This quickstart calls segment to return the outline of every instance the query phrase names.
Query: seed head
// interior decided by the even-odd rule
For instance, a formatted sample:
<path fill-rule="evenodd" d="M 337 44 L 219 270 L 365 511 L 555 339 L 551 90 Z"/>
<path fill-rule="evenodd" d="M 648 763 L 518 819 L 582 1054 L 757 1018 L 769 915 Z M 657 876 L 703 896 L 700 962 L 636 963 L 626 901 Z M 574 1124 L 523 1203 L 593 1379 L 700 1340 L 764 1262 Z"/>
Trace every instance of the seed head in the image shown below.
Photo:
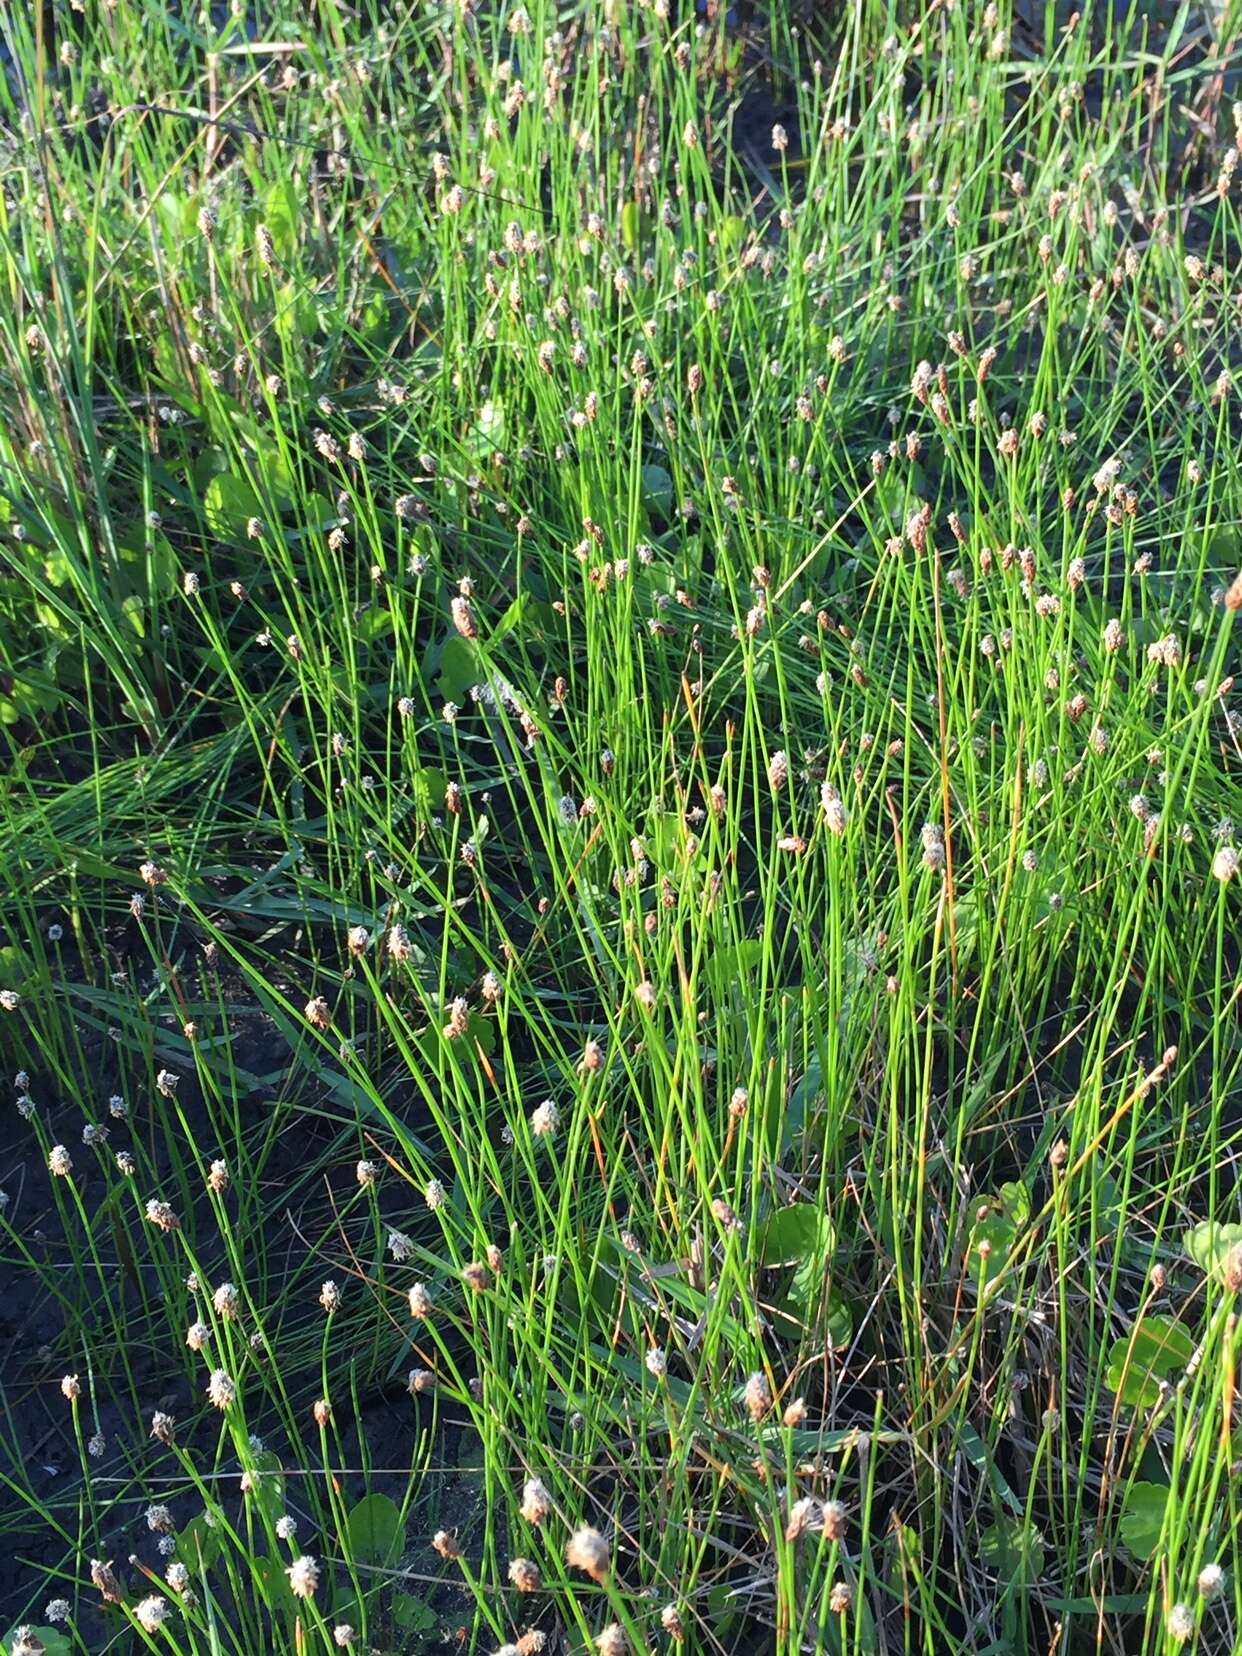
<path fill-rule="evenodd" d="M 534 1477 L 527 1480 L 524 1485 L 520 1512 L 525 1521 L 536 1527 L 544 1521 L 550 1512 L 552 1506 L 551 1497 L 547 1489 L 540 1479 Z"/>
<path fill-rule="evenodd" d="M 481 1293 L 487 1290 L 491 1284 L 491 1274 L 486 1265 L 479 1262 L 472 1262 L 463 1267 L 461 1274 L 464 1283 L 473 1293 Z"/>
<path fill-rule="evenodd" d="M 530 1125 L 532 1133 L 537 1137 L 550 1137 L 556 1133 L 559 1123 L 559 1111 L 554 1101 L 548 1098 L 538 1105 L 531 1114 Z"/>
<path fill-rule="evenodd" d="M 823 1522 L 822 1505 L 815 1497 L 804 1497 L 793 1503 L 785 1529 L 785 1539 L 791 1543 L 796 1541 L 805 1534 L 817 1531 L 821 1528 Z"/>
<path fill-rule="evenodd" d="M 629 1647 L 623 1630 L 619 1623 L 614 1622 L 606 1625 L 596 1637 L 595 1642 L 601 1656 L 627 1656 Z"/>
<path fill-rule="evenodd" d="M 213 1295 L 213 1305 L 217 1315 L 226 1320 L 236 1318 L 240 1308 L 240 1295 L 233 1282 L 225 1281 L 218 1286 Z"/>
<path fill-rule="evenodd" d="M 62 1394 L 67 1400 L 74 1401 L 81 1396 L 81 1385 L 78 1375 L 65 1375 L 60 1382 L 60 1387 Z"/>
<path fill-rule="evenodd" d="M 674 1640 L 681 1641 L 684 1637 L 684 1623 L 678 1607 L 671 1603 L 664 1606 L 661 1612 L 660 1619 L 662 1627 Z"/>
<path fill-rule="evenodd" d="M 566 1547 L 566 1561 L 570 1566 L 583 1572 L 597 1582 L 604 1581 L 610 1570 L 610 1551 L 607 1543 L 598 1530 L 585 1526 L 578 1529 L 571 1537 Z"/>
<path fill-rule="evenodd" d="M 1219 1564 L 1213 1562 L 1205 1565 L 1200 1572 L 1197 1581 L 1198 1591 L 1201 1597 L 1208 1600 L 1215 1598 L 1221 1590 L 1224 1579 L 1224 1571 Z"/>
<path fill-rule="evenodd" d="M 73 1165 L 71 1156 L 67 1148 L 59 1144 L 52 1147 L 48 1157 L 48 1164 L 49 1170 L 55 1177 L 68 1177 L 72 1170 Z"/>
<path fill-rule="evenodd" d="M 95 1559 L 90 1562 L 90 1574 L 92 1583 L 99 1592 L 105 1602 L 120 1603 L 122 1597 L 120 1584 L 113 1570 L 111 1561 L 105 1562 Z"/>
<path fill-rule="evenodd" d="M 771 1407 L 773 1401 L 771 1387 L 766 1375 L 763 1371 L 755 1371 L 748 1379 L 744 1389 L 743 1400 L 752 1420 L 756 1422 L 760 1421 Z"/>
<path fill-rule="evenodd" d="M 425 1368 L 416 1368 L 409 1373 L 407 1381 L 407 1391 L 412 1395 L 425 1395 L 435 1391 L 437 1383 L 437 1378 L 434 1372 Z"/>
<path fill-rule="evenodd" d="M 538 1593 L 542 1587 L 541 1575 L 537 1565 L 530 1560 L 518 1557 L 511 1560 L 508 1569 L 509 1580 L 519 1593 Z"/>
<path fill-rule="evenodd" d="M 847 816 L 839 793 L 830 781 L 825 780 L 821 787 L 821 803 L 826 824 L 830 832 L 838 836 L 844 833 L 847 822 Z"/>
<path fill-rule="evenodd" d="M 172 1446 L 175 1441 L 175 1418 L 170 1414 L 160 1411 L 155 1411 L 152 1416 L 150 1433 L 151 1437 L 167 1446 Z"/>
<path fill-rule="evenodd" d="M 779 793 L 785 786 L 788 776 L 788 757 L 784 750 L 776 750 L 770 757 L 767 770 L 768 781 L 772 793 Z"/>
<path fill-rule="evenodd" d="M 462 1558 L 462 1550 L 456 1539 L 448 1531 L 440 1530 L 435 1533 L 432 1543 L 434 1550 L 447 1561 Z"/>
<path fill-rule="evenodd" d="M 724 1198 L 715 1198 L 711 1203 L 711 1213 L 724 1230 L 732 1232 L 740 1231 L 741 1223 L 736 1213 Z"/>
<path fill-rule="evenodd" d="M 850 1608 L 853 1601 L 853 1590 L 849 1583 L 843 1581 L 839 1581 L 834 1584 L 831 1593 L 829 1603 L 829 1607 L 833 1614 L 844 1615 Z"/>
<path fill-rule="evenodd" d="M 319 1302 L 324 1311 L 331 1314 L 339 1309 L 342 1297 L 339 1285 L 333 1280 L 329 1279 L 322 1284 L 319 1296 Z"/>
<path fill-rule="evenodd" d="M 236 1384 L 227 1372 L 221 1369 L 216 1369 L 210 1374 L 207 1389 L 208 1398 L 212 1405 L 222 1411 L 228 1408 L 236 1398 Z"/>
<path fill-rule="evenodd" d="M 143 1629 L 150 1634 L 156 1633 L 167 1619 L 172 1610 L 166 1598 L 160 1595 L 150 1595 L 140 1600 L 134 1610 L 135 1618 Z"/>
<path fill-rule="evenodd" d="M 218 1195 L 222 1194 L 229 1188 L 230 1180 L 230 1175 L 227 1163 L 224 1159 L 217 1158 L 211 1162 L 207 1178 L 207 1185 L 212 1192 Z"/>
<path fill-rule="evenodd" d="M 473 609 L 468 599 L 458 594 L 451 600 L 450 611 L 454 626 L 460 635 L 469 641 L 478 638 L 478 628 Z"/>
<path fill-rule="evenodd" d="M 1178 1643 L 1184 1643 L 1194 1636 L 1195 1628 L 1195 1615 L 1190 1606 L 1179 1603 L 1173 1605 L 1168 1612 L 1166 1623 L 1166 1629 L 1169 1637 Z"/>
<path fill-rule="evenodd" d="M 829 1501 L 824 1504 L 822 1513 L 824 1533 L 830 1541 L 839 1542 L 844 1536 L 846 1517 L 846 1509 L 840 1501 Z"/>
<path fill-rule="evenodd" d="M 331 1025 L 331 1011 L 328 1001 L 322 996 L 317 996 L 307 1001 L 304 1010 L 304 1014 L 308 1022 L 315 1028 L 321 1031 L 326 1031 Z"/>
<path fill-rule="evenodd" d="M 302 1555 L 293 1561 L 286 1571 L 292 1591 L 297 1598 L 308 1599 L 314 1595 L 319 1583 L 319 1568 L 316 1559 L 310 1555 Z"/>
<path fill-rule="evenodd" d="M 1234 847 L 1225 845 L 1217 850 L 1213 859 L 1212 872 L 1215 878 L 1223 884 L 1227 883 L 1238 874 L 1240 863 L 1239 853 Z"/>
<path fill-rule="evenodd" d="M 152 1199 L 147 1202 L 145 1212 L 147 1220 L 159 1230 L 169 1233 L 179 1229 L 179 1220 L 169 1204 L 157 1199 Z"/>
<path fill-rule="evenodd" d="M 450 1005 L 449 1016 L 443 1032 L 446 1038 L 451 1040 L 460 1038 L 468 1032 L 470 1015 L 468 1002 L 463 997 L 456 997 Z"/>

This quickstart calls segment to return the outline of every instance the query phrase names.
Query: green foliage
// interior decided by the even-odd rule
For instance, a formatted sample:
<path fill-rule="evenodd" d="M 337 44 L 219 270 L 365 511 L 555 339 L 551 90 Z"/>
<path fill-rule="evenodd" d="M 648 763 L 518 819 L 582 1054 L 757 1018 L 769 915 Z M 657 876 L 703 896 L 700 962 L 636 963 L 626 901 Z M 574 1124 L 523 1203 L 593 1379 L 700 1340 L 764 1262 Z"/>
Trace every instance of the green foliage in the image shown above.
<path fill-rule="evenodd" d="M 1156 1314 L 1147 1316 L 1126 1336 L 1116 1340 L 1110 1349 L 1106 1381 L 1124 1405 L 1134 1408 L 1152 1408 L 1162 1399 L 1165 1386 L 1175 1384 L 1185 1373 L 1195 1351 L 1195 1340 L 1184 1325 L 1166 1316 Z"/>
<path fill-rule="evenodd" d="M 1204 1644 L 1237 1642 L 1236 1169 L 1240 1149 L 1237 596 L 1242 490 L 1234 365 L 1240 285 L 1232 50 L 1240 9 L 977 6 L 376 5 L 314 7 L 8 7 L 0 52 L 0 852 L 0 1046 L 16 1099 L 0 1171 L 0 1261 L 11 1298 L 0 1443 L 3 1623 L 51 1620 L 49 1650 L 157 1645 L 179 1656 L 332 1656 L 343 1623 L 356 1650 L 513 1649 L 529 1630 L 566 1645 L 699 1652 L 1165 1652 L 1171 1605 L 1194 1604 Z M 596 1580 L 565 1557 L 579 1525 L 603 1534 L 613 1566 Z M 101 1604 L 90 1561 L 112 1558 L 124 1602 Z M 1216 1561 L 1231 1587 L 1200 1607 L 1199 1571 Z M 149 1642 L 135 1612 L 157 1594 L 171 1611 Z"/>

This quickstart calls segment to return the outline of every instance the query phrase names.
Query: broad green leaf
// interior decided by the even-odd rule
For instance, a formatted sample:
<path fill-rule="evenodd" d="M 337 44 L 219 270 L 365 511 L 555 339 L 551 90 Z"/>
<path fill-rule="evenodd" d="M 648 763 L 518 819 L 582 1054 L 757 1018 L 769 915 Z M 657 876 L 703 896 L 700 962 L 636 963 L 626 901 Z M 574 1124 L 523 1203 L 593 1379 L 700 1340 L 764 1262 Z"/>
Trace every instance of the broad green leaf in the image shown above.
<path fill-rule="evenodd" d="M 984 1563 L 1006 1581 L 1033 1582 L 1043 1570 L 1044 1550 L 1042 1538 L 1034 1527 L 1015 1518 L 1002 1517 L 984 1530 L 979 1539 L 979 1555 Z"/>
<path fill-rule="evenodd" d="M 642 498 L 647 507 L 663 516 L 667 516 L 672 509 L 674 497 L 673 479 L 665 467 L 649 463 L 642 468 Z"/>
<path fill-rule="evenodd" d="M 1242 1248 L 1242 1224 L 1225 1224 L 1211 1219 L 1196 1225 L 1185 1236 L 1185 1246 L 1188 1254 L 1203 1271 L 1221 1281 L 1231 1255 Z"/>
<path fill-rule="evenodd" d="M 479 665 L 475 649 L 466 639 L 454 636 L 447 639 L 441 649 L 436 687 L 442 697 L 460 704 L 466 700 L 470 688 L 480 677 Z"/>
<path fill-rule="evenodd" d="M 1160 1539 L 1170 1492 L 1167 1486 L 1139 1480 L 1125 1491 L 1124 1506 L 1118 1527 L 1121 1538 L 1129 1552 L 1137 1559 L 1148 1560 L 1155 1551 Z"/>
<path fill-rule="evenodd" d="M 405 1526 L 396 1503 L 386 1494 L 375 1492 L 361 1498 L 349 1513 L 347 1519 L 348 1541 L 352 1556 L 358 1562 L 378 1566 L 387 1564 L 399 1555 L 405 1544 Z"/>
<path fill-rule="evenodd" d="M 210 1569 L 220 1554 L 222 1543 L 220 1531 L 210 1522 L 205 1512 L 199 1514 L 180 1529 L 176 1538 L 176 1557 L 194 1573 Z"/>
<path fill-rule="evenodd" d="M 987 1207 L 986 1216 L 975 1223 L 972 1229 L 970 1248 L 970 1267 L 980 1285 L 985 1287 L 1002 1272 L 1017 1240 L 1017 1228 L 1013 1220 L 1006 1214 L 1003 1198 L 988 1197 L 982 1205 Z M 989 1245 L 986 1254 L 980 1251 L 980 1244 L 985 1242 Z"/>
<path fill-rule="evenodd" d="M 412 789 L 420 811 L 430 813 L 442 810 L 447 792 L 447 779 L 440 770 L 432 768 L 422 768 L 415 773 L 412 779 Z"/>
<path fill-rule="evenodd" d="M 833 1244 L 832 1226 L 826 1214 L 810 1202 L 780 1209 L 770 1215 L 765 1225 L 761 1243 L 761 1257 L 765 1267 L 772 1268 L 793 1265 L 795 1269 L 786 1289 L 787 1299 L 805 1318 L 817 1309 L 823 1297 L 826 1267 Z"/>
<path fill-rule="evenodd" d="M 392 1606 L 392 1617 L 397 1626 L 410 1633 L 427 1633 L 433 1631 L 438 1625 L 437 1618 L 422 1599 L 408 1593 L 401 1593 L 394 1598 Z"/>
<path fill-rule="evenodd" d="M 243 538 L 249 518 L 262 516 L 261 504 L 255 491 L 248 481 L 231 473 L 221 473 L 211 479 L 203 495 L 204 510 L 208 526 L 212 533 L 222 538 Z"/>
<path fill-rule="evenodd" d="M 708 958 L 706 969 L 709 981 L 718 999 L 730 999 L 734 990 L 741 992 L 747 987 L 751 971 L 762 961 L 763 945 L 758 939 L 746 939 L 738 943 L 715 951 Z"/>
<path fill-rule="evenodd" d="M 1196 1343 L 1184 1325 L 1166 1316 L 1152 1315 L 1144 1318 L 1131 1335 L 1117 1340 L 1110 1350 L 1107 1383 L 1124 1404 L 1137 1408 L 1150 1408 L 1160 1401 L 1163 1382 L 1172 1383 L 1184 1373 L 1194 1353 Z"/>

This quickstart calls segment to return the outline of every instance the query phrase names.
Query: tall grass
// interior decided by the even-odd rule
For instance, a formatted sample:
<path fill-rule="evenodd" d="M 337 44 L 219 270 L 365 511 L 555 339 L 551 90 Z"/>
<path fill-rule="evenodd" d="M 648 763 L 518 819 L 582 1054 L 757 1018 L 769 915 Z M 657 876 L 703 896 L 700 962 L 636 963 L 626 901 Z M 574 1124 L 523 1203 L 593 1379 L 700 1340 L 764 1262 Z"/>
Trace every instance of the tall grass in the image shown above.
<path fill-rule="evenodd" d="M 86 8 L 4 12 L 0 479 L 4 1052 L 18 1102 L 0 1171 L 8 1315 L 0 1469 L 11 1650 L 368 1650 L 978 1652 L 1233 1650 L 1239 1637 L 1239 1006 L 1238 420 L 1237 11 L 948 5 L 706 11 L 655 5 L 126 7 Z"/>

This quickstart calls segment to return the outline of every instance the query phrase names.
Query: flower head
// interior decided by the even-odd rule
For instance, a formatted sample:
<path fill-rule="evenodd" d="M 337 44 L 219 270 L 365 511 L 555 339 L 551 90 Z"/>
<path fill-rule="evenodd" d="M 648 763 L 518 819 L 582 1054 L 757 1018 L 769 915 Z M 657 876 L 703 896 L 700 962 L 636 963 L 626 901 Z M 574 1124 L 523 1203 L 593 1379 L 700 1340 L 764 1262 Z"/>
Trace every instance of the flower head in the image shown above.
<path fill-rule="evenodd" d="M 522 1517 L 529 1523 L 535 1526 L 541 1524 L 551 1511 L 551 1497 L 543 1482 L 535 1476 L 525 1481 L 520 1509 Z"/>
<path fill-rule="evenodd" d="M 207 1395 L 213 1406 L 222 1411 L 228 1408 L 236 1398 L 236 1384 L 227 1372 L 221 1369 L 215 1369 L 209 1376 Z"/>
<path fill-rule="evenodd" d="M 752 1420 L 758 1423 L 772 1406 L 772 1390 L 766 1375 L 761 1371 L 756 1371 L 750 1375 L 746 1383 L 743 1394 L 743 1400 Z"/>
<path fill-rule="evenodd" d="M 286 1569 L 291 1589 L 296 1597 L 307 1599 L 313 1596 L 319 1583 L 319 1568 L 316 1559 L 310 1555 L 301 1555 Z"/>
<path fill-rule="evenodd" d="M 608 1575 L 610 1567 L 610 1551 L 606 1541 L 599 1531 L 589 1526 L 578 1528 L 566 1546 L 566 1561 L 572 1567 L 582 1571 L 596 1581 L 601 1581 Z"/>
<path fill-rule="evenodd" d="M 171 1608 L 167 1600 L 160 1595 L 150 1595 L 141 1599 L 134 1609 L 135 1618 L 147 1633 L 156 1633 L 171 1613 Z"/>

